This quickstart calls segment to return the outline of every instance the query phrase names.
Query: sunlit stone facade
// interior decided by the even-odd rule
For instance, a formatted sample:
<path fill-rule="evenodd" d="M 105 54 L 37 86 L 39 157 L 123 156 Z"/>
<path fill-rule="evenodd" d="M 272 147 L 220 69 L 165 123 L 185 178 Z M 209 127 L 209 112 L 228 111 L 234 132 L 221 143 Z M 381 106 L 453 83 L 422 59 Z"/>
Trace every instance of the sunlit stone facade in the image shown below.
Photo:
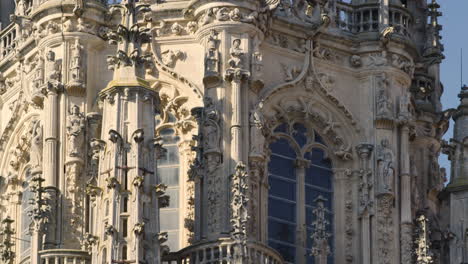
<path fill-rule="evenodd" d="M 274 263 L 321 264 L 468 263 L 468 210 L 466 160 L 466 90 L 462 91 L 463 102 L 459 109 L 443 111 L 439 98 L 443 91 L 438 70 L 442 59 L 438 4 L 421 0 L 240 0 L 236 1 L 180 0 L 9 0 L 2 0 L 0 42 L 0 211 L 1 223 L 0 258 L 7 264 L 126 263 Z M 442 150 L 451 155 L 453 180 L 444 190 L 445 169 L 439 167 L 438 158 Z M 452 115 L 457 125 L 453 142 L 441 141 Z"/>

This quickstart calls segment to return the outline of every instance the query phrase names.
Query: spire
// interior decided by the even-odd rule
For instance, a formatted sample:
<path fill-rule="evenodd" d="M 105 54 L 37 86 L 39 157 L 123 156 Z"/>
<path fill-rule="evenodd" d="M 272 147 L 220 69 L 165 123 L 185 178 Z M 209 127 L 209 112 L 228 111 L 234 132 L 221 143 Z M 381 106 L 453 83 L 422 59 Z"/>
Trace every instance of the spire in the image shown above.
<path fill-rule="evenodd" d="M 137 19 L 138 15 L 147 13 L 151 11 L 149 4 L 135 0 L 122 0 L 119 4 L 115 4 L 111 6 L 109 11 L 111 15 L 120 14 L 121 18 L 121 22 L 116 29 L 106 34 L 110 45 L 117 45 L 117 52 L 115 56 L 108 56 L 107 62 L 114 71 L 114 79 L 109 83 L 108 88 L 115 86 L 141 86 L 145 88 L 149 88 L 148 83 L 143 80 L 145 71 L 143 66 L 151 61 L 151 55 L 147 54 L 143 54 L 142 45 L 151 42 L 151 36 L 150 29 L 139 24 Z"/>
<path fill-rule="evenodd" d="M 437 0 L 433 0 L 428 6 L 428 15 L 430 18 L 430 24 L 428 25 L 427 40 L 424 53 L 424 57 L 443 57 L 442 52 L 444 50 L 443 46 L 440 42 L 441 38 L 440 31 L 442 30 L 442 26 L 438 22 L 438 17 L 442 16 L 442 14 L 439 10 L 440 6 L 437 2 Z"/>

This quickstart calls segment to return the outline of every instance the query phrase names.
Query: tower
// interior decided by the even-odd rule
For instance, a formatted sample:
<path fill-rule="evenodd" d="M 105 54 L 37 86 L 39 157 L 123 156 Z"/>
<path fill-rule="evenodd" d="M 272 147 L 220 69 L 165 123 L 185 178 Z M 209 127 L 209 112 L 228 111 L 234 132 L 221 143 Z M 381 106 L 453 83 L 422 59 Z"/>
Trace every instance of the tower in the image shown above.
<path fill-rule="evenodd" d="M 444 173 L 437 160 L 443 144 L 441 138 L 453 113 L 461 135 L 464 109 L 443 111 L 439 100 L 443 89 L 438 72 L 444 46 L 440 43 L 439 6 L 436 1 L 414 0 L 320 0 L 158 1 L 154 0 L 88 1 L 54 0 L 16 0 L 13 23 L 0 32 L 0 214 L 2 219 L 0 251 L 8 264 L 78 262 L 94 264 L 167 263 L 264 263 L 333 264 L 443 263 L 448 250 L 442 194 Z M 458 173 L 450 186 L 450 197 L 458 196 L 464 173 Z"/>
<path fill-rule="evenodd" d="M 446 253 L 451 263 L 467 263 L 468 259 L 467 241 L 468 235 L 467 215 L 468 215 L 467 207 L 468 191 L 468 181 L 466 168 L 468 164 L 465 156 L 467 136 L 467 113 L 466 111 L 468 104 L 467 100 L 468 96 L 468 87 L 463 86 L 459 95 L 460 103 L 452 118 L 455 122 L 453 138 L 450 140 L 450 144 L 446 144 L 445 148 L 452 165 L 450 182 L 446 190 L 446 196 L 447 206 L 449 213 L 447 216 L 447 234 L 450 251 Z"/>

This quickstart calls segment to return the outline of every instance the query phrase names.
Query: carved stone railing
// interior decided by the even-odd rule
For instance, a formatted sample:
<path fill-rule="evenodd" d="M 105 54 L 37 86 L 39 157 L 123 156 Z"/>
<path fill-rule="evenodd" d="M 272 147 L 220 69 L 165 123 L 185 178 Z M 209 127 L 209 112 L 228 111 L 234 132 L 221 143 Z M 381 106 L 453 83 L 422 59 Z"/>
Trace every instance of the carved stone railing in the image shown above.
<path fill-rule="evenodd" d="M 91 257 L 88 252 L 79 250 L 59 249 L 52 249 L 40 251 L 41 264 L 91 264 Z"/>
<path fill-rule="evenodd" d="M 181 250 L 181 251 L 164 256 L 162 263 L 165 264 L 200 264 L 223 263 L 229 264 L 234 263 L 234 242 L 231 240 L 221 240 L 214 242 L 202 243 L 191 246 Z M 274 250 L 260 243 L 254 242 L 247 242 L 247 252 L 244 263 L 261 264 L 282 264 L 285 262 L 280 255 Z"/>
<path fill-rule="evenodd" d="M 374 32 L 379 32 L 379 19 L 381 7 L 379 3 L 373 4 L 357 5 L 352 5 L 347 3 L 339 2 L 336 6 L 336 23 L 339 28 L 345 31 L 353 33 Z M 394 27 L 396 32 L 394 32 L 407 37 L 410 35 L 411 19 L 411 14 L 403 7 L 391 5 L 389 12 L 389 25 Z"/>
<path fill-rule="evenodd" d="M 13 51 L 17 44 L 16 39 L 18 35 L 17 29 L 15 24 L 12 23 L 3 30 L 0 33 L 0 60 L 4 58 Z"/>

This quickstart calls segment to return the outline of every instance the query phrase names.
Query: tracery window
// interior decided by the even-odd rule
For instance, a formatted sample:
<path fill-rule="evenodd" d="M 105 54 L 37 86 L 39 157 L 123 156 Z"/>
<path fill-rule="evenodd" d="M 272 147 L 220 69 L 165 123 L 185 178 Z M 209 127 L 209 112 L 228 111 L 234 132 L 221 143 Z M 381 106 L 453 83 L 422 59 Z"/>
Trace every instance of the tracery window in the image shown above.
<path fill-rule="evenodd" d="M 171 251 L 179 251 L 180 226 L 179 221 L 180 217 L 179 200 L 179 193 L 180 189 L 179 182 L 179 154 L 178 147 L 179 137 L 175 135 L 174 129 L 169 128 L 161 130 L 160 135 L 162 138 L 164 147 L 167 151 L 163 157 L 158 161 L 158 174 L 162 183 L 168 186 L 166 193 L 170 198 L 169 206 L 160 210 L 161 227 L 161 231 L 168 233 L 168 241 L 164 244 L 168 246 Z"/>
<path fill-rule="evenodd" d="M 309 264 L 326 263 L 333 263 L 333 241 L 332 237 L 333 231 L 333 188 L 332 183 L 333 175 L 331 162 L 327 155 L 327 147 L 322 138 L 312 128 L 299 123 L 295 123 L 290 126 L 283 123 L 274 130 L 276 141 L 270 144 L 271 157 L 268 167 L 270 185 L 268 207 L 268 233 L 269 245 L 278 251 L 288 263 L 305 263 Z"/>

